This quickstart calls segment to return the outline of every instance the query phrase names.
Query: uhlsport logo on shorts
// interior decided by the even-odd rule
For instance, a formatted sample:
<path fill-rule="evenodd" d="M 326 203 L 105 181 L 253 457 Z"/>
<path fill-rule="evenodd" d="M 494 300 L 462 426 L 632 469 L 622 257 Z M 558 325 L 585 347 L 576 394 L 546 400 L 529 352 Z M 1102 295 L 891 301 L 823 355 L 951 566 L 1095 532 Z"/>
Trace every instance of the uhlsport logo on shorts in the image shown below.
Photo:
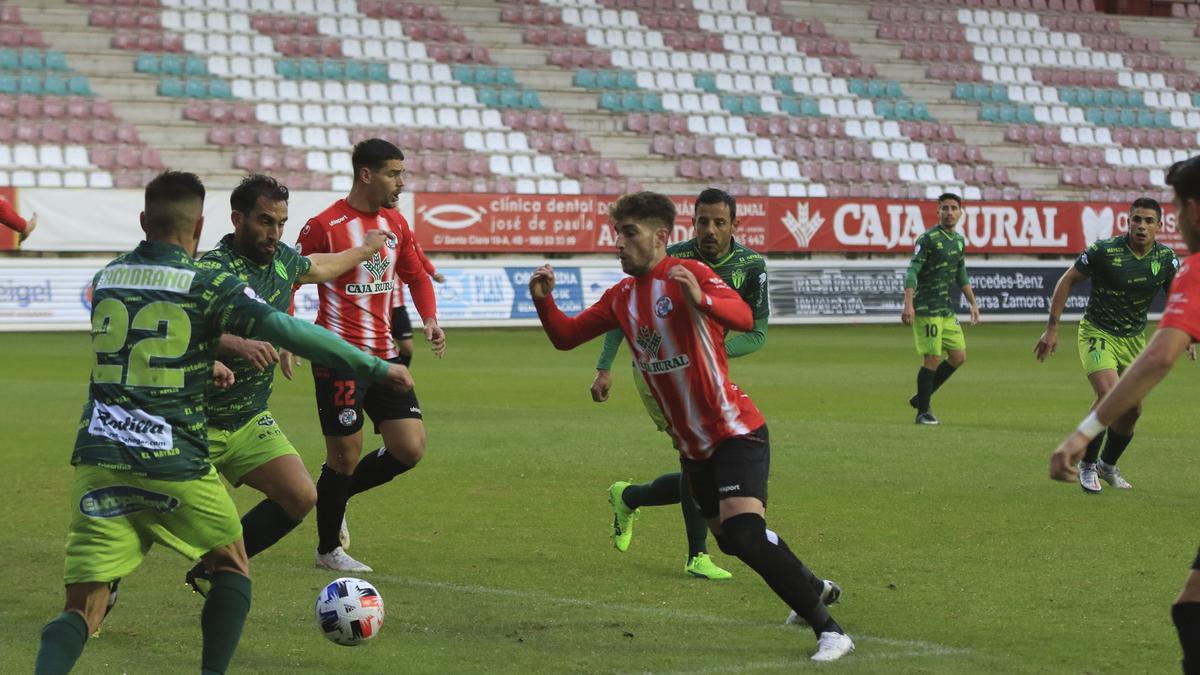
<path fill-rule="evenodd" d="M 357 418 L 357 412 L 352 408 L 344 408 L 340 413 L 338 418 L 340 423 L 344 426 L 348 427 L 354 424 Z"/>
<path fill-rule="evenodd" d="M 181 505 L 181 501 L 175 497 L 131 486 L 117 485 L 91 490 L 84 494 L 79 503 L 80 512 L 89 517 L 102 518 L 113 518 L 126 516 L 141 511 L 154 511 L 165 514 L 175 510 Z"/>
<path fill-rule="evenodd" d="M 257 425 L 262 426 L 272 426 L 276 424 L 275 420 L 273 418 L 270 414 L 265 414 L 257 420 Z"/>
<path fill-rule="evenodd" d="M 665 295 L 656 300 L 655 307 L 655 315 L 661 318 L 668 316 L 673 309 L 673 305 L 671 299 Z"/>

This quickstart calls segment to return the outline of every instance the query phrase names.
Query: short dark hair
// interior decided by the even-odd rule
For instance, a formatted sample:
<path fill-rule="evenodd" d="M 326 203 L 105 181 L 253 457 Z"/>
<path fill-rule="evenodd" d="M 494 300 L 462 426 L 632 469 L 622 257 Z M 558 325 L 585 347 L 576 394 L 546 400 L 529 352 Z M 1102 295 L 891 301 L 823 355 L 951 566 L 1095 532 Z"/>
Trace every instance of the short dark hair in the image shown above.
<path fill-rule="evenodd" d="M 274 178 L 263 174 L 251 174 L 244 177 L 240 184 L 234 189 L 230 196 L 230 205 L 233 210 L 247 215 L 254 209 L 260 197 L 266 197 L 272 201 L 289 201 L 289 189 Z"/>
<path fill-rule="evenodd" d="M 1131 212 L 1135 209 L 1150 209 L 1155 211 L 1157 220 L 1161 221 L 1162 217 L 1162 208 L 1159 202 L 1153 198 L 1143 197 L 1133 201 L 1130 207 Z"/>
<path fill-rule="evenodd" d="M 609 216 L 615 223 L 628 219 L 635 219 L 641 221 L 658 221 L 662 228 L 673 229 L 676 218 L 676 209 L 673 201 L 666 195 L 659 193 L 646 191 L 622 195 L 609 209 Z"/>
<path fill-rule="evenodd" d="M 390 142 L 379 138 L 370 138 L 362 141 L 355 145 L 351 158 L 353 170 L 356 175 L 363 168 L 367 168 L 373 171 L 379 171 L 389 160 L 404 160 L 404 154 L 399 148 Z"/>
<path fill-rule="evenodd" d="M 203 183 L 195 173 L 167 170 L 159 174 L 146 185 L 144 197 L 144 210 L 146 227 L 161 232 L 168 232 L 193 226 L 195 222 L 186 222 L 193 216 L 184 208 L 191 202 L 198 202 L 202 206 L 206 193 Z"/>
<path fill-rule="evenodd" d="M 695 208 L 698 208 L 702 204 L 713 205 L 721 203 L 726 204 L 729 210 L 731 220 L 736 220 L 736 201 L 734 197 L 726 192 L 717 188 L 707 188 L 700 193 L 695 202 Z"/>
<path fill-rule="evenodd" d="M 1177 162 L 1170 167 L 1166 176 L 1166 183 L 1174 188 L 1176 196 L 1181 200 L 1192 199 L 1200 199 L 1200 154 L 1191 158 Z"/>
<path fill-rule="evenodd" d="M 956 202 L 961 209 L 962 205 L 962 198 L 957 194 L 948 192 L 940 195 L 937 199 L 937 203 L 939 204 L 944 201 L 948 200 L 952 200 Z"/>

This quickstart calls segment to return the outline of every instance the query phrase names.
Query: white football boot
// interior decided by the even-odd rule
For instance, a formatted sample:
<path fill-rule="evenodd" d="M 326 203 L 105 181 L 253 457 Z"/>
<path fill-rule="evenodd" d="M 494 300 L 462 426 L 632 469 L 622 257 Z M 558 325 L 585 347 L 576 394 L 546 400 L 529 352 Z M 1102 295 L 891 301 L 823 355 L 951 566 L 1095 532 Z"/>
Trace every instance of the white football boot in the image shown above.
<path fill-rule="evenodd" d="M 317 553 L 315 561 L 316 567 L 339 572 L 372 572 L 373 568 L 353 558 L 345 552 L 340 546 L 325 554 Z"/>

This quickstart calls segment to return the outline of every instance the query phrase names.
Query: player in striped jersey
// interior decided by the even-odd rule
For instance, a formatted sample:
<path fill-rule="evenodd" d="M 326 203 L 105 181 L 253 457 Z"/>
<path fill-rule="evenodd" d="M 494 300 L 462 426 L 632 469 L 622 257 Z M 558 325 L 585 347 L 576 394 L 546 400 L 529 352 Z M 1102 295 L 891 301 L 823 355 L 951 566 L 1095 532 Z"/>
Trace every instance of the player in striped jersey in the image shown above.
<path fill-rule="evenodd" d="M 1178 267 L 1178 259 L 1171 249 L 1155 240 L 1161 221 L 1162 208 L 1155 199 L 1139 198 L 1130 205 L 1128 234 L 1095 242 L 1079 255 L 1072 267 L 1068 268 L 1056 284 L 1052 298 L 1047 326 L 1033 351 L 1040 362 L 1054 352 L 1058 341 L 1058 324 L 1072 287 L 1088 278 L 1092 281 L 1091 294 L 1078 330 L 1078 350 L 1083 367 L 1095 394 L 1093 408 L 1101 401 L 1147 344 L 1144 332 L 1151 303 L 1161 289 L 1168 290 Z M 1091 440 L 1080 467 L 1080 486 L 1087 493 L 1101 492 L 1100 477 L 1117 489 L 1132 488 L 1115 465 L 1131 442 L 1135 425 L 1141 413 L 1140 406 L 1126 411 L 1105 431 Z"/>
<path fill-rule="evenodd" d="M 395 207 L 404 183 L 404 154 L 390 142 L 371 138 L 356 145 L 352 155 L 354 178 L 349 194 L 312 219 L 302 228 L 297 247 L 303 254 L 337 252 L 361 245 L 366 231 L 382 227 L 394 236 L 375 256 L 345 274 L 318 287 L 319 307 L 316 321 L 364 351 L 394 363 L 402 363 L 391 335 L 392 298 L 398 278 L 408 285 L 424 326 L 424 333 L 439 358 L 445 349 L 445 336 L 438 324 L 432 284 L 416 251 L 415 240 L 408 224 Z M 326 460 L 317 483 L 317 566 L 341 572 L 371 572 L 371 568 L 345 553 L 348 537 L 344 522 L 347 503 L 352 496 L 391 481 L 396 476 L 413 468 L 424 455 L 426 438 L 419 403 L 414 392 L 400 393 L 375 385 L 351 372 L 314 366 L 313 371 L 319 417 L 326 444 Z M 383 438 L 383 446 L 360 460 L 364 409 Z"/>
<path fill-rule="evenodd" d="M 825 608 L 841 593 L 832 582 L 819 580 L 791 551 L 781 538 L 766 527 L 765 516 L 770 449 L 766 422 L 749 397 L 729 380 L 724 341 L 725 330 L 748 332 L 755 325 L 752 309 L 710 268 L 701 262 L 668 257 L 665 246 L 676 216 L 673 202 L 663 194 L 644 192 L 621 197 L 610 210 L 622 269 L 630 276 L 606 291 L 599 301 L 572 319 L 561 312 L 553 300 L 554 272 L 548 264 L 532 273 L 529 288 L 545 331 L 556 348 L 569 350 L 616 327 L 624 333 L 640 372 L 668 422 L 668 428 L 694 496 L 722 551 L 737 557 L 758 573 L 792 610 L 789 623 L 807 622 L 819 640 L 815 661 L 834 661 L 853 651 L 853 643 Z"/>

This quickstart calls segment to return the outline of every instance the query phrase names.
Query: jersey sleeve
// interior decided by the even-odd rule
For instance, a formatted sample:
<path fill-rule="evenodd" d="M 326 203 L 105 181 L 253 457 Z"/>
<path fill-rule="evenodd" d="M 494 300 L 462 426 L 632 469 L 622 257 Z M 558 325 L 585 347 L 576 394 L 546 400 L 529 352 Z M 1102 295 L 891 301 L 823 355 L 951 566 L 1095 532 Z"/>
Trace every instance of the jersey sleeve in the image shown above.
<path fill-rule="evenodd" d="M 1190 258 L 1180 268 L 1171 286 L 1167 304 L 1158 328 L 1173 328 L 1184 331 L 1195 341 L 1200 341 L 1200 273 L 1191 267 L 1198 262 Z"/>
<path fill-rule="evenodd" d="M 960 288 L 969 285 L 969 277 L 967 273 L 965 262 L 965 255 L 959 258 L 959 260 L 956 271 L 956 281 Z"/>
<path fill-rule="evenodd" d="M 300 232 L 295 249 L 300 255 L 307 255 L 315 253 L 331 253 L 327 227 L 315 219 L 307 222 Z"/>
<path fill-rule="evenodd" d="M 698 309 L 724 328 L 728 330 L 745 332 L 752 330 L 754 323 L 753 313 L 742 297 L 708 266 L 693 260 L 680 260 L 681 264 L 691 271 L 699 283 L 702 296 Z"/>
<path fill-rule="evenodd" d="M 281 258 L 288 276 L 288 283 L 293 284 L 299 283 L 299 279 L 308 273 L 312 267 L 312 263 L 310 259 L 301 255 L 293 248 L 282 242 L 278 243 Z"/>
<path fill-rule="evenodd" d="M 17 213 L 16 209 L 12 205 L 7 199 L 0 199 L 0 224 L 23 234 L 27 226 L 27 221 Z"/>
<path fill-rule="evenodd" d="M 610 370 L 617 354 L 624 337 L 620 329 L 614 329 L 609 331 L 605 335 L 601 351 L 596 368 L 598 370 Z"/>
<path fill-rule="evenodd" d="M 261 324 L 262 320 L 275 310 L 268 305 L 248 286 L 231 273 L 220 271 L 205 276 L 206 289 L 204 295 L 210 299 L 205 315 L 214 333 L 230 333 L 244 337 L 251 337 Z"/>
<path fill-rule="evenodd" d="M 1178 256 L 1172 251 L 1170 251 L 1166 267 L 1166 277 L 1163 284 L 1164 290 L 1169 291 L 1172 284 L 1177 275 L 1180 264 Z"/>
<path fill-rule="evenodd" d="M 917 285 L 918 277 L 928 258 L 928 239 L 924 234 L 917 238 L 915 249 L 906 273 L 905 284 L 905 289 L 916 289 Z"/>
<path fill-rule="evenodd" d="M 417 243 L 414 235 L 413 240 L 415 250 L 420 260 L 425 271 L 429 275 L 433 275 L 437 273 L 437 270 L 433 263 L 429 260 L 420 244 Z"/>
<path fill-rule="evenodd" d="M 769 317 L 770 313 L 768 294 L 768 279 L 765 261 L 760 259 L 756 264 L 751 267 L 745 285 L 745 290 L 742 295 L 746 302 L 750 306 L 755 319 L 763 319 Z"/>
<path fill-rule="evenodd" d="M 423 320 L 436 317 L 436 301 L 432 283 L 416 247 L 415 237 L 405 223 L 401 222 L 396 226 L 398 239 L 395 264 L 396 275 L 408 286 L 416 309 Z"/>
<path fill-rule="evenodd" d="M 1091 277 L 1098 269 L 1102 261 L 1103 254 L 1098 241 L 1090 246 L 1078 256 L 1074 264 L 1075 269 L 1086 276 Z"/>
<path fill-rule="evenodd" d="M 598 301 L 574 317 L 568 317 L 557 306 L 551 293 L 541 300 L 534 300 L 538 316 L 551 343 L 559 350 L 569 350 L 615 328 L 620 328 L 613 310 L 613 299 L 619 285 L 608 289 Z"/>

